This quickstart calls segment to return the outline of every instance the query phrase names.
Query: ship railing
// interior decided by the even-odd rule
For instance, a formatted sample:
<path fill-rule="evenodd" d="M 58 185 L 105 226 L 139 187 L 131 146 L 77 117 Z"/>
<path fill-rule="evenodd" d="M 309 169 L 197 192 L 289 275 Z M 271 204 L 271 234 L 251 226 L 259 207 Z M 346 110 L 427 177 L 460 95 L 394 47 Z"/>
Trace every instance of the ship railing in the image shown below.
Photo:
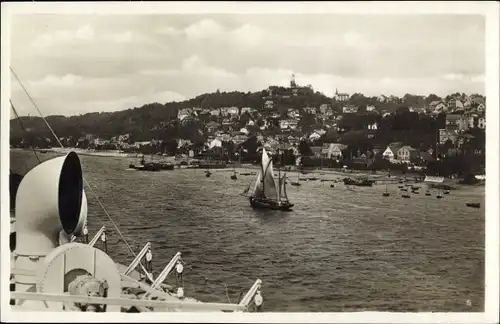
<path fill-rule="evenodd" d="M 151 289 L 156 289 L 166 278 L 173 268 L 177 262 L 179 259 L 180 261 L 181 253 L 177 252 L 167 265 L 158 276 L 151 285 Z M 150 295 L 148 291 L 144 296 L 143 298 L 145 298 Z"/>
<path fill-rule="evenodd" d="M 88 244 L 88 245 L 93 246 L 95 245 L 102 234 L 106 229 L 105 226 L 102 226 L 96 234 Z M 78 236 L 73 235 L 70 240 L 71 242 L 75 242 L 78 237 Z"/>
<path fill-rule="evenodd" d="M 181 310 L 220 311 L 227 311 L 240 312 L 245 310 L 246 306 L 239 304 L 213 303 L 207 303 L 184 301 L 165 301 L 141 299 L 113 298 L 109 297 L 97 297 L 70 295 L 58 294 L 52 294 L 32 292 L 11 292 L 11 298 L 17 300 L 30 300 L 52 302 L 66 302 L 92 304 L 99 304 L 142 307 L 151 307 L 157 311 L 173 309 L 174 310 Z"/>
<path fill-rule="evenodd" d="M 149 249 L 151 249 L 151 244 L 152 243 L 148 242 L 146 244 L 140 252 L 134 259 L 131 263 L 123 273 L 123 274 L 127 276 L 135 269 L 142 259 Z"/>
<path fill-rule="evenodd" d="M 88 244 L 90 246 L 94 246 L 97 242 L 100 237 L 101 237 L 102 233 L 106 230 L 105 226 L 102 226 L 92 239 Z"/>
<path fill-rule="evenodd" d="M 259 279 L 257 279 L 253 285 L 241 300 L 239 303 L 240 306 L 244 306 L 246 310 L 247 309 L 249 305 L 257 291 L 259 291 L 261 287 L 262 283 L 263 282 Z"/>

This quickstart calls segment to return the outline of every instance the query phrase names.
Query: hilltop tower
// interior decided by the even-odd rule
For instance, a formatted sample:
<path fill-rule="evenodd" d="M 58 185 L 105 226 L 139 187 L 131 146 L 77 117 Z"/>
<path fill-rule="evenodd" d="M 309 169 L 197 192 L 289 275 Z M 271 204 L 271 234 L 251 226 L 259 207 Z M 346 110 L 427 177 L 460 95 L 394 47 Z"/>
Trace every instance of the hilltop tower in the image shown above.
<path fill-rule="evenodd" d="M 297 86 L 295 79 L 295 74 L 292 73 L 292 75 L 290 83 L 290 87 L 292 88 L 296 88 Z"/>

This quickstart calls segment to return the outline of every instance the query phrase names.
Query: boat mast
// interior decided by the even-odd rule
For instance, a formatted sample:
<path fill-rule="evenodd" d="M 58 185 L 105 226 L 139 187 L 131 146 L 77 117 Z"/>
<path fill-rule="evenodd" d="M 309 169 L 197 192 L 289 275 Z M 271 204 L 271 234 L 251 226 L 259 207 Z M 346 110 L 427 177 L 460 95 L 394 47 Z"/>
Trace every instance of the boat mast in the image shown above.
<path fill-rule="evenodd" d="M 282 202 L 281 201 L 281 178 L 280 174 L 281 164 L 281 159 L 280 150 L 279 147 L 277 151 L 278 153 L 279 162 L 278 171 L 279 175 L 278 176 L 279 179 L 278 184 L 279 189 L 278 190 L 278 203 Z"/>

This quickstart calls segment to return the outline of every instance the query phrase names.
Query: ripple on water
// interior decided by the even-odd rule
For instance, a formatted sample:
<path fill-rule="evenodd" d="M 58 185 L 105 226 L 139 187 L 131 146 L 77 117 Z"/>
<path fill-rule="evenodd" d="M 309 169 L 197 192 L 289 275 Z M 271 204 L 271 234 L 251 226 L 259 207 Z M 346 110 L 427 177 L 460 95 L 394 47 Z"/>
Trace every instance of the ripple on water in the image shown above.
<path fill-rule="evenodd" d="M 187 264 L 185 274 L 185 293 L 204 301 L 227 302 L 226 285 L 232 302 L 258 278 L 262 279 L 266 311 L 467 311 L 483 311 L 484 291 L 484 208 L 472 209 L 464 207 L 465 199 L 480 200 L 484 207 L 484 188 L 471 188 L 455 191 L 441 200 L 421 194 L 412 195 L 412 199 L 401 199 L 397 185 L 388 186 L 392 196 L 381 197 L 386 185 L 349 191 L 341 183 L 330 189 L 329 182 L 312 181 L 302 182 L 302 186 L 287 188 L 289 197 L 296 204 L 293 212 L 259 211 L 251 209 L 247 199 L 238 195 L 245 189 L 252 177 L 242 177 L 237 181 L 229 180 L 230 173 L 215 169 L 211 178 L 206 179 L 202 170 L 179 170 L 154 173 L 125 171 L 130 160 L 81 156 L 85 177 L 92 183 L 101 200 L 137 253 L 147 241 L 152 241 L 155 271 L 160 271 L 179 250 Z M 101 224 L 113 227 L 92 196 L 88 191 L 90 230 L 95 232 Z M 110 232 L 108 250 L 112 257 L 127 264 L 133 259 L 116 233 Z M 29 157 L 31 153 L 15 151 L 11 156 L 11 168 L 25 164 L 19 159 Z M 166 281 L 175 284 L 173 276 Z M 465 300 L 471 300 L 472 306 L 467 306 Z"/>

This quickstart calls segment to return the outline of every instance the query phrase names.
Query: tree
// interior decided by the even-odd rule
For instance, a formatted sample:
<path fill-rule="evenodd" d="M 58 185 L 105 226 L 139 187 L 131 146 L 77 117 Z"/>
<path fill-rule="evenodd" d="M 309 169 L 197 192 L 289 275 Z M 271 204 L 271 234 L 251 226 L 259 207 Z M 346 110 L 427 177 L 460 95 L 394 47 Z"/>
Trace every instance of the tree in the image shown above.
<path fill-rule="evenodd" d="M 302 140 L 299 144 L 299 145 L 298 149 L 301 156 L 310 156 L 312 155 L 312 151 L 307 141 Z"/>

